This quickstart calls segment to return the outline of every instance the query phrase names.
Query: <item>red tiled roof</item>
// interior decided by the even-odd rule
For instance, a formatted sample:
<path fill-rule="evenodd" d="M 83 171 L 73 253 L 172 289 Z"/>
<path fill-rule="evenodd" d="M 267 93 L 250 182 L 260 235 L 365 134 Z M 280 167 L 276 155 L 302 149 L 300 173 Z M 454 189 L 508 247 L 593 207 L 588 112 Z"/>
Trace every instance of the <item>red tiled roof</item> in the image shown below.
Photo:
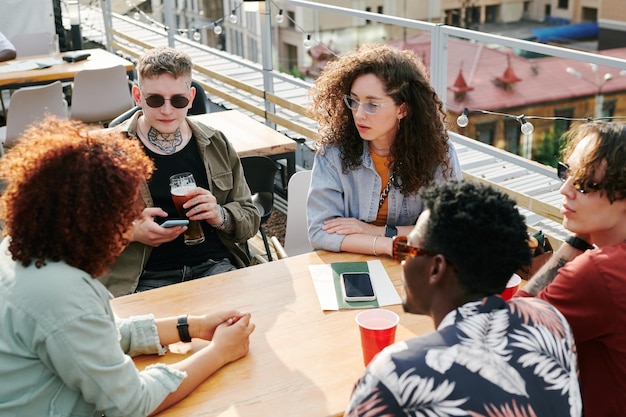
<path fill-rule="evenodd" d="M 559 101 L 579 97 L 596 95 L 598 88 L 594 81 L 594 73 L 589 64 L 557 57 L 536 58 L 532 59 L 516 55 L 510 48 L 497 48 L 487 45 L 450 37 L 448 45 L 448 86 L 454 85 L 458 74 L 461 69 L 467 86 L 474 89 L 466 93 L 462 101 L 455 101 L 455 93 L 452 89 L 447 90 L 446 105 L 452 109 L 456 106 L 493 111 L 527 106 L 543 102 Z M 423 59 L 426 66 L 430 65 L 430 52 L 431 44 L 429 35 L 419 35 L 404 42 L 400 41 L 392 42 L 396 46 L 412 50 Z M 602 91 L 606 93 L 621 91 L 626 91 L 626 77 L 619 75 L 619 69 L 601 66 L 597 68 L 596 75 L 600 81 L 606 72 L 612 74 L 613 79 L 605 84 Z M 519 79 L 509 90 L 494 84 L 494 80 L 502 78 L 507 70 L 507 60 L 510 56 L 511 68 Z M 626 59 L 626 47 L 598 52 L 600 54 Z M 573 67 L 582 74 L 584 79 L 580 79 L 566 72 L 568 66 Z"/>

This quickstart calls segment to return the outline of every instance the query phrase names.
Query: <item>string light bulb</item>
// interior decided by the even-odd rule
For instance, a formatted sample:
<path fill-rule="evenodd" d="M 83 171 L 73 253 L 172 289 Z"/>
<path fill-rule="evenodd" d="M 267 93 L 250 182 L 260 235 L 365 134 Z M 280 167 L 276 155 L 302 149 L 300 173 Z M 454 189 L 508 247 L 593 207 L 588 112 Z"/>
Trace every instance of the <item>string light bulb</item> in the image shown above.
<path fill-rule="evenodd" d="M 197 42 L 199 42 L 201 39 L 201 35 L 198 29 L 195 29 L 194 34 L 192 36 L 193 40 Z"/>
<path fill-rule="evenodd" d="M 223 32 L 221 25 L 217 24 L 216 23 L 213 30 L 216 35 L 218 35 L 222 34 L 222 30 Z"/>
<path fill-rule="evenodd" d="M 139 12 L 136 12 L 133 14 L 133 18 L 136 20 L 140 20 L 141 18 L 141 16 Z"/>
<path fill-rule="evenodd" d="M 303 43 L 304 48 L 306 49 L 310 49 L 312 47 L 311 36 L 310 34 L 307 34 L 307 38 L 306 39 Z"/>
<path fill-rule="evenodd" d="M 236 24 L 238 20 L 238 18 L 236 14 L 236 10 L 232 10 L 230 16 L 229 15 L 229 20 L 232 24 Z"/>
<path fill-rule="evenodd" d="M 466 127 L 469 123 L 468 112 L 469 114 L 468 108 L 464 107 L 462 114 L 458 116 L 457 121 L 457 125 L 462 128 Z"/>
<path fill-rule="evenodd" d="M 284 22 L 284 18 L 283 9 L 280 9 L 278 14 L 276 15 L 275 20 L 277 24 L 281 24 Z"/>
<path fill-rule="evenodd" d="M 521 128 L 521 132 L 525 135 L 531 135 L 534 130 L 534 126 L 529 122 L 527 120 L 525 116 L 521 116 L 520 118 Z"/>

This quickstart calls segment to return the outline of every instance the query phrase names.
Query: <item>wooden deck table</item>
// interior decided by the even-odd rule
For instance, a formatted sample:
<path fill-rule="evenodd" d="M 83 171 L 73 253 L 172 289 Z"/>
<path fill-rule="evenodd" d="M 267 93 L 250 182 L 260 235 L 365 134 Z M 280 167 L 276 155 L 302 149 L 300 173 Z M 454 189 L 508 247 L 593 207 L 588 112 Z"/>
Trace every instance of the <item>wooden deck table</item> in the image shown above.
<path fill-rule="evenodd" d="M 206 381 L 191 395 L 173 407 L 163 412 L 159 416 L 195 416 L 246 417 L 281 416 L 318 417 L 343 415 L 354 384 L 364 371 L 359 334 L 355 319 L 356 314 L 362 310 L 321 311 L 307 265 L 346 261 L 363 261 L 376 259 L 372 256 L 318 251 L 171 286 L 117 298 L 112 301 L 115 312 L 121 317 L 149 313 L 162 317 L 185 313 L 196 314 L 232 308 L 251 313 L 256 329 L 251 337 L 250 352 L 246 357 L 224 367 Z M 405 314 L 400 305 L 384 307 L 400 314 L 400 323 L 397 330 L 396 342 L 435 330 L 430 317 Z M 192 350 L 197 349 L 205 343 L 197 339 L 189 344 L 178 343 L 164 356 L 141 356 L 135 358 L 135 364 L 141 369 L 154 362 L 171 363 L 182 359 Z M 386 258 L 380 258 L 396 288 L 401 289 L 401 271 L 399 262 Z"/>
<path fill-rule="evenodd" d="M 287 167 L 287 182 L 295 171 L 296 167 L 295 153 L 297 149 L 297 143 L 292 139 L 237 110 L 228 110 L 219 112 L 190 116 L 190 118 L 221 131 L 232 143 L 240 157 L 259 155 L 267 156 L 275 160 L 285 159 Z"/>
<path fill-rule="evenodd" d="M 79 52 L 86 52 L 91 54 L 87 59 L 73 63 L 62 62 L 43 69 L 32 69 L 20 71 L 0 72 L 0 88 L 5 89 L 16 89 L 24 86 L 44 84 L 56 81 L 71 81 L 79 71 L 86 69 L 97 69 L 106 68 L 117 65 L 123 65 L 128 72 L 134 69 L 133 63 L 115 54 L 102 49 L 97 48 L 84 50 Z M 38 56 L 28 56 L 0 63 L 0 67 L 6 66 L 24 61 L 29 61 L 36 60 Z M 75 53 L 80 51 L 70 51 L 61 53 L 61 56 Z M 38 57 L 48 59 L 48 55 Z"/>

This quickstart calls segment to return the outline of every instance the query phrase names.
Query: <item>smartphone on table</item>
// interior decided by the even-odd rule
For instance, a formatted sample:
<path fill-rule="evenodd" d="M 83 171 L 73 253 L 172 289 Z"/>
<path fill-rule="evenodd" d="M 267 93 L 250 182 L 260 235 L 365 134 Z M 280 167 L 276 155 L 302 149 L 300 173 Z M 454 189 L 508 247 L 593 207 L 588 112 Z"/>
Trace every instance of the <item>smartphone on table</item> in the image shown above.
<path fill-rule="evenodd" d="M 341 284 L 344 300 L 349 302 L 362 301 L 372 301 L 376 299 L 376 297 L 369 273 L 365 272 L 345 272 L 340 275 Z"/>
<path fill-rule="evenodd" d="M 169 228 L 177 226 L 186 226 L 189 224 L 189 220 L 183 219 L 169 219 L 171 220 L 167 220 L 160 225 L 165 228 Z"/>

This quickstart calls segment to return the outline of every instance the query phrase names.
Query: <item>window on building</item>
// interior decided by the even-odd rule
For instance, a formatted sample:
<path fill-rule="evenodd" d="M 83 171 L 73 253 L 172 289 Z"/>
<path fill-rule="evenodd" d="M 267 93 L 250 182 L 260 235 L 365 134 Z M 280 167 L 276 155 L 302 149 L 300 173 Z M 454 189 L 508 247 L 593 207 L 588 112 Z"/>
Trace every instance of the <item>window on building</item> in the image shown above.
<path fill-rule="evenodd" d="M 383 10 L 383 6 L 378 6 L 377 9 L 377 13 L 380 14 L 384 14 Z"/>
<path fill-rule="evenodd" d="M 569 0 L 558 0 L 558 6 L 556 6 L 560 9 L 566 9 L 566 11 L 569 7 Z"/>
<path fill-rule="evenodd" d="M 495 133 L 496 121 L 491 122 L 480 122 L 476 123 L 476 137 L 479 141 L 489 145 L 493 145 L 494 141 Z"/>
<path fill-rule="evenodd" d="M 598 10 L 597 8 L 589 7 L 582 7 L 582 20 L 587 21 L 593 22 L 597 22 L 598 18 Z"/>
<path fill-rule="evenodd" d="M 287 11 L 288 23 L 288 27 L 291 28 L 295 28 L 295 12 L 293 11 Z"/>
<path fill-rule="evenodd" d="M 296 68 L 297 70 L 298 60 L 298 49 L 295 45 L 285 44 L 286 56 L 285 68 L 288 72 L 289 71 L 294 68 Z"/>
<path fill-rule="evenodd" d="M 495 23 L 500 21 L 500 6 L 498 5 L 492 5 L 490 6 L 486 6 L 485 9 L 485 22 L 488 23 Z"/>
<path fill-rule="evenodd" d="M 516 120 L 505 120 L 505 150 L 515 154 L 519 154 L 519 147 L 521 134 L 520 125 Z"/>
<path fill-rule="evenodd" d="M 571 124 L 571 120 L 556 119 L 554 122 L 554 126 L 555 136 L 558 138 L 570 128 Z M 561 118 L 570 119 L 574 117 L 574 107 L 567 107 L 563 108 L 556 109 L 554 114 L 556 118 Z"/>
<path fill-rule="evenodd" d="M 367 12 L 371 12 L 372 11 L 371 6 L 370 8 L 369 6 L 365 8 L 366 13 Z M 366 21 L 366 25 L 369 24 L 373 23 L 370 21 L 372 20 L 367 19 Z"/>
<path fill-rule="evenodd" d="M 610 118 L 614 117 L 615 113 L 616 103 L 617 99 L 611 99 L 609 100 L 605 99 L 603 103 L 602 113 L 602 117 L 609 118 Z"/>

